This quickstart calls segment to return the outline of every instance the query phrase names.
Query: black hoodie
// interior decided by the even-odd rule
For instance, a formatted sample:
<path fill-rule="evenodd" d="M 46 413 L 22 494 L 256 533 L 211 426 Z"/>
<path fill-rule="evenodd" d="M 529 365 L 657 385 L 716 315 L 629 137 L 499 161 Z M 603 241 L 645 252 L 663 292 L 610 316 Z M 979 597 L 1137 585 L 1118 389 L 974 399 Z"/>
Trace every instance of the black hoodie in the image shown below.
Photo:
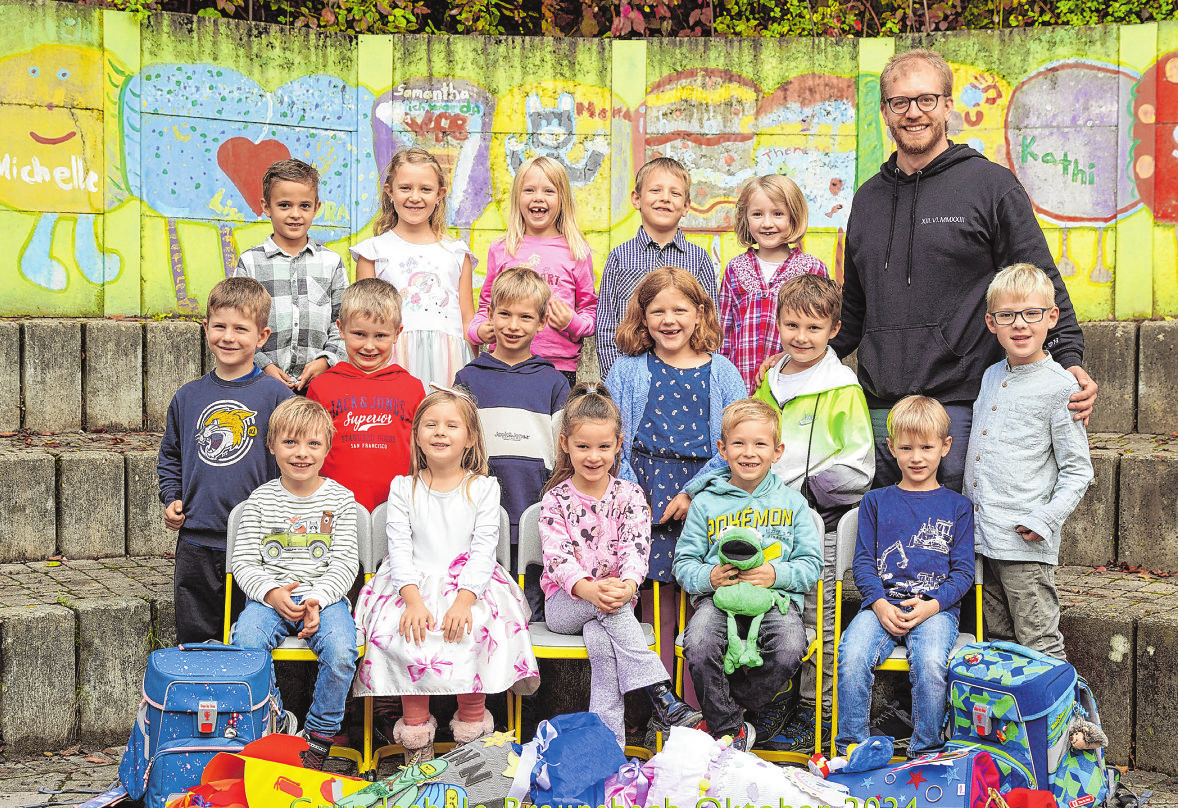
<path fill-rule="evenodd" d="M 923 169 L 908 176 L 898 169 L 895 153 L 855 194 L 846 239 L 842 330 L 831 343 L 841 358 L 858 348 L 859 379 L 871 408 L 888 408 L 905 395 L 924 394 L 948 404 L 971 404 L 976 398 L 985 369 L 1003 357 L 1003 350 L 985 324 L 985 291 L 998 270 L 1022 261 L 1043 268 L 1053 280 L 1060 314 L 1058 325 L 1048 333 L 1046 347 L 1064 368 L 1082 363 L 1083 334 L 1025 190 L 1011 171 L 990 161 L 969 146 L 952 144 Z"/>

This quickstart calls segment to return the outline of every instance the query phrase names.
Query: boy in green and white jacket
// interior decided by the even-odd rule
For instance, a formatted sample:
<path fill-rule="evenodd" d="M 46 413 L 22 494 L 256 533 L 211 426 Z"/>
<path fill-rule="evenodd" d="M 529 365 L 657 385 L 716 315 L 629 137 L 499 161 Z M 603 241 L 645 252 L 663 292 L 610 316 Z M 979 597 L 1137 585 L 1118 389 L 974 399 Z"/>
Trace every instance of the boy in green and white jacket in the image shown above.
<path fill-rule="evenodd" d="M 829 639 L 824 650 L 823 709 L 829 712 L 832 695 L 833 652 L 834 578 L 836 530 L 839 519 L 855 506 L 871 487 L 875 471 L 875 454 L 871 421 L 865 397 L 853 371 L 841 363 L 827 342 L 839 332 L 842 300 L 841 290 L 835 282 L 820 275 L 805 275 L 790 280 L 780 288 L 777 304 L 777 320 L 785 355 L 770 367 L 754 395 L 780 412 L 782 440 L 786 449 L 772 469 L 788 486 L 805 494 L 807 487 L 825 524 L 824 557 L 824 636 Z M 801 694 L 803 705 L 795 719 L 786 726 L 789 716 L 772 703 L 754 723 L 762 739 L 781 734 L 775 742 L 765 741 L 771 748 L 796 749 L 813 747 L 813 721 L 812 705 L 817 670 L 811 660 L 803 668 Z M 803 614 L 808 628 L 816 627 L 817 609 L 816 595 L 810 594 Z"/>

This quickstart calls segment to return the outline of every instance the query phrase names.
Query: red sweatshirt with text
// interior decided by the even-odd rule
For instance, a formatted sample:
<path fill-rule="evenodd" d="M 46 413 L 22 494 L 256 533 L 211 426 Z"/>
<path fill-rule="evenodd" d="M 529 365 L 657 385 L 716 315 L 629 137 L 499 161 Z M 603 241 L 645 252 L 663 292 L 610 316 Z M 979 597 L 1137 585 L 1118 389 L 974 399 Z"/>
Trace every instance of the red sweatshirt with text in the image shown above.
<path fill-rule="evenodd" d="M 309 383 L 307 397 L 324 405 L 332 417 L 336 432 L 321 473 L 351 490 L 357 502 L 370 511 L 387 500 L 392 478 L 409 474 L 412 448 L 412 421 L 418 406 L 425 396 L 421 382 L 396 363 L 368 374 L 346 362 L 341 361 Z"/>

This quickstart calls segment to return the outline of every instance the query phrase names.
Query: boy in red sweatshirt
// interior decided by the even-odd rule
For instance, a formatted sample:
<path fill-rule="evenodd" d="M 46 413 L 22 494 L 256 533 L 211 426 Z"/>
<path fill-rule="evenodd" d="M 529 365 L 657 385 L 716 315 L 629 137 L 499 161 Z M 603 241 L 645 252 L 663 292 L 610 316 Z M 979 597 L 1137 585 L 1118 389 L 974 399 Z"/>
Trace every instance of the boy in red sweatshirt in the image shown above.
<path fill-rule="evenodd" d="M 400 297 L 394 287 L 383 280 L 373 278 L 357 281 L 343 293 L 338 324 L 348 357 L 313 380 L 306 396 L 323 404 L 332 417 L 336 435 L 321 474 L 353 491 L 356 501 L 371 512 L 387 499 L 392 478 L 410 473 L 412 439 L 411 423 L 425 392 L 420 381 L 391 360 L 393 347 L 402 329 Z"/>

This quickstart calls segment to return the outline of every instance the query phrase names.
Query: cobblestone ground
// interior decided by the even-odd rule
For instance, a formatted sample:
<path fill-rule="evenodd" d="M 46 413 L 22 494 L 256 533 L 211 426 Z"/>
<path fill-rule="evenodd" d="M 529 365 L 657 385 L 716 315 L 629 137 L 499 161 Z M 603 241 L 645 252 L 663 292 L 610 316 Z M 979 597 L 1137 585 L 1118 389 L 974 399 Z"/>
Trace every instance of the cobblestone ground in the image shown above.
<path fill-rule="evenodd" d="M 18 808 L 45 803 L 75 805 L 94 796 L 88 793 L 68 792 L 68 789 L 87 789 L 103 791 L 118 778 L 118 763 L 123 748 L 114 747 L 92 753 L 76 748 L 53 754 L 24 757 L 0 755 L 0 808 Z M 1140 794 L 1146 789 L 1153 792 L 1148 802 L 1149 808 L 1178 808 L 1178 778 L 1156 773 L 1130 771 L 1125 774 L 1124 782 Z M 67 793 L 47 794 L 37 791 L 42 789 Z"/>

